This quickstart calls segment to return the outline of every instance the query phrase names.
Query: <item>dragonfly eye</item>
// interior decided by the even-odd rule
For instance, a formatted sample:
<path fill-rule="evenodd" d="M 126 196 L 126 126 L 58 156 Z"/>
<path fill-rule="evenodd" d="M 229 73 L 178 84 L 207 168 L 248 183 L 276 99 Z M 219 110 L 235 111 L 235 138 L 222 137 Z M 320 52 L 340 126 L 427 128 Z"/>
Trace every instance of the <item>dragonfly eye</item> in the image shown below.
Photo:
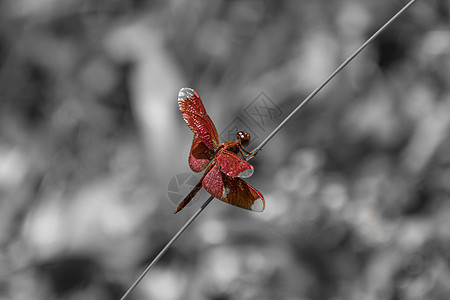
<path fill-rule="evenodd" d="M 249 145 L 251 138 L 250 139 L 250 134 L 246 132 L 240 131 L 236 134 L 236 136 L 239 141 L 241 145 L 245 147 Z"/>

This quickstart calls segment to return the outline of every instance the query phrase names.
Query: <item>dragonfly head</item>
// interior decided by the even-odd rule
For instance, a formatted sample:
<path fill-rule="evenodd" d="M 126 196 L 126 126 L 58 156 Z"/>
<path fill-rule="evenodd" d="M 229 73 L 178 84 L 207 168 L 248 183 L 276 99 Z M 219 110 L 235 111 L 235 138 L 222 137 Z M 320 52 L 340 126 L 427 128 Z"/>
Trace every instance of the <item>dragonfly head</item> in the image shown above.
<path fill-rule="evenodd" d="M 250 142 L 251 138 L 249 133 L 241 131 L 239 131 L 236 135 L 237 138 L 241 146 L 242 145 L 244 147 L 248 146 Z"/>

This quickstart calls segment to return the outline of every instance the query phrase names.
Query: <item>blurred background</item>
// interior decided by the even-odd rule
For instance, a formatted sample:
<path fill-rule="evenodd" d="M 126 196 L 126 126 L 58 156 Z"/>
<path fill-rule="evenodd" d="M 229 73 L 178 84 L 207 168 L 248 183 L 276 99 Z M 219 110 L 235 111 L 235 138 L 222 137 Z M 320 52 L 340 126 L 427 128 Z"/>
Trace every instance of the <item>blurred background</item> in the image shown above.
<path fill-rule="evenodd" d="M 171 212 L 200 176 L 189 170 L 187 159 L 193 135 L 181 117 L 176 100 L 179 89 L 188 85 L 197 91 L 222 137 L 242 129 L 252 132 L 254 148 L 291 110 L 407 1 L 392 0 L 290 1 L 262 1 L 26 0 L 2 0 L 0 10 L 0 299 L 119 299 L 131 283 L 208 196 L 204 193 L 178 215 Z M 252 161 L 256 172 L 248 181 L 266 197 L 265 212 L 253 213 L 214 200 L 136 289 L 129 299 L 448 299 L 450 288 L 450 6 L 447 0 L 418 1 L 306 107 L 297 114 Z"/>

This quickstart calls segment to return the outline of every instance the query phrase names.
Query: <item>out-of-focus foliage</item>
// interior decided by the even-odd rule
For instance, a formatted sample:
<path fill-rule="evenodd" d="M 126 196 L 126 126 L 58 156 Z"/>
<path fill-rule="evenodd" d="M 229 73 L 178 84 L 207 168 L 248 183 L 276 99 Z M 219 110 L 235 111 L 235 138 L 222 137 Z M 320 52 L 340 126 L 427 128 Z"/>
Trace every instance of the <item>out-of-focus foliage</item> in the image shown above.
<path fill-rule="evenodd" d="M 219 132 L 261 92 L 267 93 L 285 116 L 360 44 L 399 9 L 406 1 L 258 1 L 2 0 L 0 10 L 0 299 L 117 299 L 198 206 L 199 202 L 175 216 L 166 192 L 171 177 L 188 171 L 187 158 L 192 135 L 184 124 L 176 104 L 177 91 L 186 85 L 198 90 Z M 418 1 L 285 127 L 253 161 L 256 175 L 249 181 L 265 195 L 267 206 L 262 214 L 251 213 L 214 201 L 143 281 L 129 299 L 448 299 L 450 290 L 450 9 L 448 0 Z M 281 117 L 257 132 L 263 139 Z"/>

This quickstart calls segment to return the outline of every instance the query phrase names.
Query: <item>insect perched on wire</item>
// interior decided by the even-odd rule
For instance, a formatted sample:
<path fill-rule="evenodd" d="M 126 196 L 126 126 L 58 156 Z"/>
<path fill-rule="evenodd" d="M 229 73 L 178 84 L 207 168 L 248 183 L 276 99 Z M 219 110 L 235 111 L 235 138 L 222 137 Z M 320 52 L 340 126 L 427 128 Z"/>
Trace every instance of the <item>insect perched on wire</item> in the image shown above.
<path fill-rule="evenodd" d="M 226 203 L 250 210 L 260 212 L 264 210 L 265 206 L 265 202 L 263 196 L 254 188 L 240 178 L 249 178 L 253 173 L 253 167 L 245 160 L 250 154 L 242 148 L 249 144 L 251 138 L 249 134 L 240 130 L 236 136 L 237 140 L 221 143 L 219 142 L 218 133 L 213 123 L 207 114 L 199 95 L 193 89 L 187 88 L 182 88 L 178 95 L 178 104 L 184 119 L 190 129 L 194 132 L 194 136 L 189 157 L 189 166 L 195 172 L 200 172 L 207 169 L 198 183 L 179 205 L 173 213 L 176 213 L 183 209 L 194 197 L 203 186 L 207 192 Z M 239 158 L 238 154 L 242 155 L 243 159 Z"/>

